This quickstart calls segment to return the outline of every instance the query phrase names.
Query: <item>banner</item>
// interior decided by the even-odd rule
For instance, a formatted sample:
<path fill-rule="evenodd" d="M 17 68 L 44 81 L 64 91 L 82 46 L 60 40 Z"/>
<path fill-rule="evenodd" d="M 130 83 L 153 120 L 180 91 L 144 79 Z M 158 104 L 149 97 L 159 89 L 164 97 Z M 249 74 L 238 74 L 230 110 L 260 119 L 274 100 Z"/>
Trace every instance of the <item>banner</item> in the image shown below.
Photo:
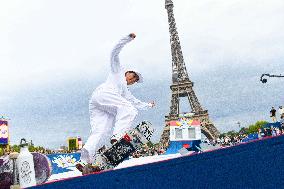
<path fill-rule="evenodd" d="M 8 129 L 8 122 L 4 120 L 0 120 L 0 144 L 3 145 L 7 145 L 9 140 L 8 141 L 9 136 Z"/>
<path fill-rule="evenodd" d="M 60 154 L 49 154 L 46 156 L 50 159 L 52 166 L 52 174 L 64 173 L 65 172 L 72 171 L 76 169 L 75 165 L 79 162 L 80 158 L 80 153 L 64 153 Z"/>

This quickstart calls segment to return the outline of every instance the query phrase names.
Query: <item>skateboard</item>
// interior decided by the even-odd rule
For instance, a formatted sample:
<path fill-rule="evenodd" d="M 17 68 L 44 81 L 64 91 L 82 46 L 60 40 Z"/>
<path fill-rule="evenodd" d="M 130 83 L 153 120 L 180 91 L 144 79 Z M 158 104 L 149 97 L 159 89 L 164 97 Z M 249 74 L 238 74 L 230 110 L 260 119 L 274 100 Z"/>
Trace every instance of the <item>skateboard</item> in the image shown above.
<path fill-rule="evenodd" d="M 108 148 L 107 148 L 100 153 L 97 154 L 94 158 L 94 165 L 87 164 L 86 166 L 75 166 L 84 174 L 88 174 L 94 172 L 98 172 L 104 170 L 112 169 L 125 160 L 134 152 L 138 150 L 145 144 L 150 141 L 151 138 L 155 130 L 151 127 L 151 123 L 147 121 L 143 121 L 139 124 L 133 129 L 127 132 L 123 135 L 121 139 L 114 143 Z"/>

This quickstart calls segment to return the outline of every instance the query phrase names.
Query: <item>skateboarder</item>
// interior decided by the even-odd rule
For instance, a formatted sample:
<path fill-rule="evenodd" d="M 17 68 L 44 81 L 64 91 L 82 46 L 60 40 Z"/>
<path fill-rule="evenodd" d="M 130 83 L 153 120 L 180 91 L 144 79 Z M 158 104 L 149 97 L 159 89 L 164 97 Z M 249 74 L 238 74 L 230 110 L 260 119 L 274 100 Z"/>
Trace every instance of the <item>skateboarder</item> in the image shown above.
<path fill-rule="evenodd" d="M 132 95 L 127 86 L 143 82 L 143 78 L 141 74 L 135 70 L 124 69 L 119 60 L 119 54 L 121 50 L 125 45 L 133 40 L 136 36 L 133 32 L 119 41 L 112 51 L 111 55 L 110 64 L 111 71 L 106 81 L 95 89 L 90 100 L 89 105 L 91 132 L 87 141 L 81 151 L 81 162 L 92 164 L 93 162 L 93 158 L 98 150 L 103 144 L 105 139 L 109 139 L 107 136 L 112 132 L 111 142 L 117 141 L 126 131 L 130 129 L 132 123 L 138 113 L 137 109 L 146 109 L 152 107 L 155 105 L 154 101 L 147 103 L 141 101 L 137 99 Z"/>

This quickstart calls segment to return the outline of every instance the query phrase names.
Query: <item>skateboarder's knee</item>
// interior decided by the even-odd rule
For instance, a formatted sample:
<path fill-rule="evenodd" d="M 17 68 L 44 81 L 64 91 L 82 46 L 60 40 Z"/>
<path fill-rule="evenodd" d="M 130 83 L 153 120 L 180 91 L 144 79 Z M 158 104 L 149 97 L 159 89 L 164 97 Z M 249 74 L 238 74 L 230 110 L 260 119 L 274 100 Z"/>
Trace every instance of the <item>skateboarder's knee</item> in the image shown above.
<path fill-rule="evenodd" d="M 118 117 L 134 117 L 135 119 L 136 115 L 137 117 L 138 111 L 135 107 L 131 105 L 132 106 L 125 106 L 118 109 L 117 114 Z"/>

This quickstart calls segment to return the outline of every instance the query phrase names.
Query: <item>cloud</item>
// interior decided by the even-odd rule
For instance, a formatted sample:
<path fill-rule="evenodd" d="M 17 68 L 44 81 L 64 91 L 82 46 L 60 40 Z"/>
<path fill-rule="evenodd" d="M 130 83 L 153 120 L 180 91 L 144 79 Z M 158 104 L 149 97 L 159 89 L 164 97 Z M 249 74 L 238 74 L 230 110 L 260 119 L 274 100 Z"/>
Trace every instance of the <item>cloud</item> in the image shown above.
<path fill-rule="evenodd" d="M 5 73 L 0 76 L 1 81 L 6 84 L 11 80 L 17 82 L 24 78 L 33 80 L 34 73 L 40 73 L 44 81 L 51 77 L 50 72 L 63 72 L 67 74 L 80 71 L 84 73 L 99 74 L 101 70 L 108 70 L 109 53 L 117 40 L 122 36 L 130 32 L 137 32 L 137 39 L 125 49 L 121 56 L 124 64 L 137 64 L 145 73 L 149 70 L 157 69 L 170 74 L 171 61 L 167 15 L 163 1 L 136 1 L 126 0 L 108 2 L 96 1 L 86 1 L 78 3 L 77 1 L 49 1 L 1 2 L 1 34 L 3 41 L 0 45 L 1 54 L 0 58 L 1 66 Z M 203 1 L 174 1 L 174 11 L 185 61 L 189 68 L 199 70 L 207 69 L 229 63 L 238 65 L 249 62 L 258 65 L 283 59 L 284 26 L 283 21 L 284 15 L 283 11 L 284 3 L 280 0 L 265 1 L 260 3 L 256 0 L 248 1 L 239 0 L 227 1 L 207 0 Z"/>

